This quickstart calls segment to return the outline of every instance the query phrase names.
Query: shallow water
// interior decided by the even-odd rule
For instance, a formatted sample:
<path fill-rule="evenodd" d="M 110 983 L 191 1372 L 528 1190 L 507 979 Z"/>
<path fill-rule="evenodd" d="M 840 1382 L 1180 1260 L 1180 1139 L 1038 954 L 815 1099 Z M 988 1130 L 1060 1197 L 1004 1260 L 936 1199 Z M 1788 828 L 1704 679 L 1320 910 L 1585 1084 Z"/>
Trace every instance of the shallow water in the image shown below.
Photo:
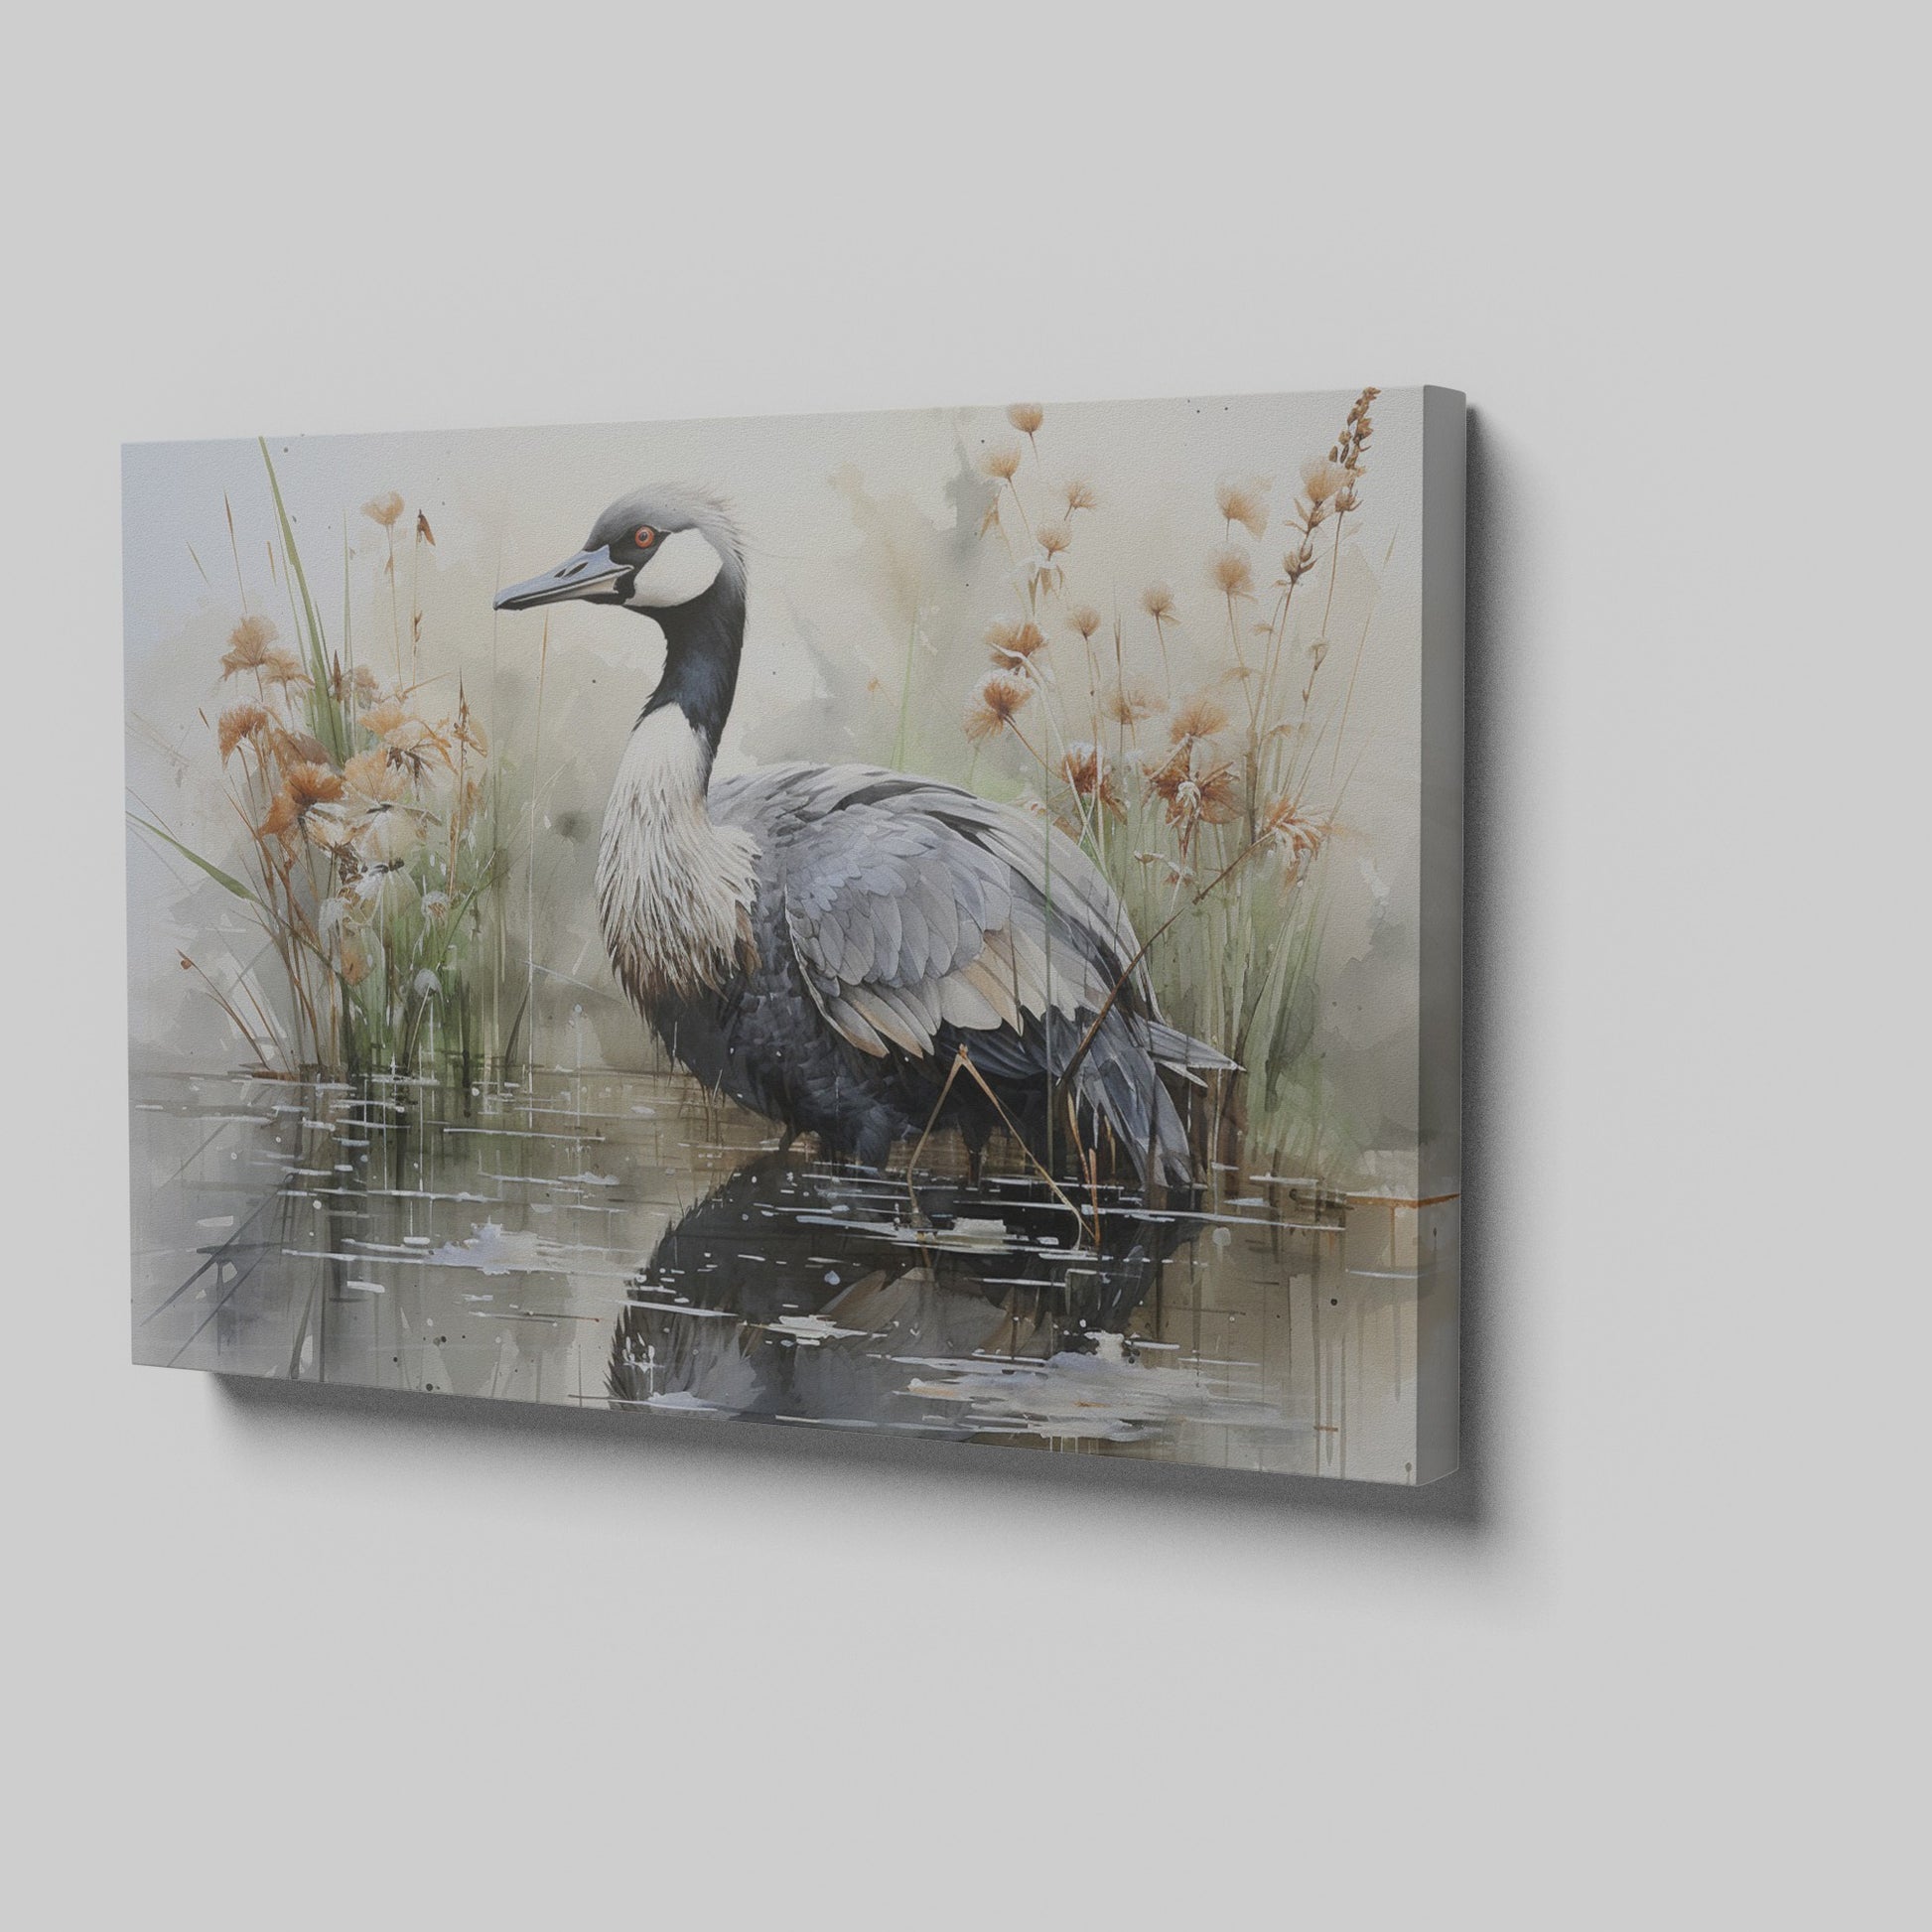
<path fill-rule="evenodd" d="M 915 1181 L 815 1161 L 681 1076 L 558 1072 L 521 1087 L 447 1088 L 398 1082 L 301 1087 L 257 1078 L 136 1075 L 133 1088 L 134 1359 L 248 1376 L 910 1434 L 1253 1469 L 1409 1483 L 1419 1462 L 1418 1356 L 1453 1334 L 1455 1207 L 1337 1196 L 1297 1175 L 1217 1170 L 1202 1201 L 1151 1214 L 1105 1187 L 1074 1206 L 1020 1171 L 993 1172 L 973 1190 L 937 1148 Z"/>

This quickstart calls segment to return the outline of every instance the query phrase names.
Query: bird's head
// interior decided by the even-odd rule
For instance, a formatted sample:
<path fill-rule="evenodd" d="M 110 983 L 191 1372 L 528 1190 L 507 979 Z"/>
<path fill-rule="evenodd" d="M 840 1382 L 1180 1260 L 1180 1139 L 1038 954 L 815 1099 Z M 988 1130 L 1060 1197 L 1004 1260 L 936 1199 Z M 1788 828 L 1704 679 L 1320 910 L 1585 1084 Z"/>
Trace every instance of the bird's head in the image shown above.
<path fill-rule="evenodd" d="M 572 600 L 627 607 L 654 616 L 698 602 L 719 587 L 742 594 L 744 579 L 743 545 L 726 509 L 714 499 L 694 492 L 661 489 L 638 491 L 612 504 L 600 515 L 581 549 L 551 569 L 497 593 L 494 609 L 520 611 Z"/>

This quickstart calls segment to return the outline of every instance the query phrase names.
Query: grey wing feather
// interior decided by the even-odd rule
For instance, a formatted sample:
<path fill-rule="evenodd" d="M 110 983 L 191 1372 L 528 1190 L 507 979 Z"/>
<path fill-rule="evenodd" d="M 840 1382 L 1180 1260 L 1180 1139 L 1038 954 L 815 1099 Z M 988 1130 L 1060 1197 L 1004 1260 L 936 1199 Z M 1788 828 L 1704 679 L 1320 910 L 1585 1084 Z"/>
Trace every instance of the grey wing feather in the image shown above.
<path fill-rule="evenodd" d="M 1051 1005 L 1066 1016 L 1102 1004 L 1134 955 L 1134 939 L 1118 898 L 1078 847 L 1053 830 L 1050 880 L 1041 825 L 953 787 L 870 767 L 770 766 L 713 787 L 713 813 L 756 832 L 784 902 L 784 924 L 806 984 L 825 1019 L 869 1054 L 885 1053 L 889 1041 L 913 1054 L 928 1054 L 941 1025 L 977 1032 L 1020 1027 Z"/>
<path fill-rule="evenodd" d="M 752 831 L 761 852 L 761 888 L 774 896 L 770 916 L 788 940 L 804 985 L 827 1025 L 867 1055 L 930 1057 L 942 1026 L 982 1037 L 989 1066 L 1040 1050 L 1031 1027 L 1049 1010 L 1084 1024 L 1061 1032 L 1056 1059 L 1086 1037 L 1089 1049 L 1078 1081 L 1083 1103 L 1104 1112 L 1138 1163 L 1155 1161 L 1172 1179 L 1187 1174 L 1187 1135 L 1155 1070 L 1165 1066 L 1197 1085 L 1199 1071 L 1232 1069 L 1234 1061 L 1161 1021 L 1132 924 L 1107 879 L 1074 842 L 1038 821 L 948 785 L 870 767 L 770 766 L 712 787 L 713 816 Z"/>

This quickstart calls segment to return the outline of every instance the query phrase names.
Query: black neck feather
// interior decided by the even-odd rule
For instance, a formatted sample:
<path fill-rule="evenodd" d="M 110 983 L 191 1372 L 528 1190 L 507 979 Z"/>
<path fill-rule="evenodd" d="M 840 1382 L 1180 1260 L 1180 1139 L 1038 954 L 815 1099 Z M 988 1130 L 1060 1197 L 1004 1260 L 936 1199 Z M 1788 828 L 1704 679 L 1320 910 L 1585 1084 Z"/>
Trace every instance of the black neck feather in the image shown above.
<path fill-rule="evenodd" d="M 667 645 L 662 674 L 638 721 L 668 705 L 676 705 L 707 747 L 707 762 L 714 756 L 733 704 L 743 644 L 746 609 L 743 588 L 721 576 L 711 589 L 687 604 L 647 613 L 659 622 Z"/>

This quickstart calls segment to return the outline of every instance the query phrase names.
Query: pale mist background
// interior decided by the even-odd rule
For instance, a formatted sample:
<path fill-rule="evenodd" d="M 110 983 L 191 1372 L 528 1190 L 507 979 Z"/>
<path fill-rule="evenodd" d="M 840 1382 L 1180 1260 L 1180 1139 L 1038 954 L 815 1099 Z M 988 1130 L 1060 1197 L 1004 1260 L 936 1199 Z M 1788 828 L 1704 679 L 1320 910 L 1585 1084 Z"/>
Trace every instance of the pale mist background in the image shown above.
<path fill-rule="evenodd" d="M 960 780 L 968 773 L 960 714 L 986 664 L 985 627 L 1025 609 L 1008 548 L 978 525 L 995 489 L 978 468 L 987 450 L 1021 442 L 998 406 L 848 415 L 434 434 L 270 438 L 269 449 L 334 647 L 340 649 L 345 563 L 356 659 L 387 679 L 395 667 L 386 536 L 358 505 L 393 488 L 409 505 L 398 531 L 396 591 L 405 645 L 413 602 L 423 612 L 424 708 L 451 711 L 460 684 L 534 813 L 508 815 L 510 958 L 534 957 L 534 1050 L 539 1064 L 657 1065 L 653 1043 L 613 983 L 596 923 L 593 880 L 599 825 L 621 746 L 662 661 L 658 630 L 630 614 L 568 604 L 551 611 L 540 720 L 537 691 L 544 614 L 491 614 L 494 590 L 568 556 L 608 501 L 650 483 L 692 483 L 725 497 L 746 534 L 751 592 L 746 658 L 718 771 L 790 759 L 892 762 L 909 660 L 904 765 Z M 1421 391 L 1378 397 L 1361 508 L 1348 517 L 1331 606 L 1329 525 L 1290 632 L 1289 676 L 1328 611 L 1334 690 L 1361 664 L 1337 757 L 1346 782 L 1316 786 L 1311 810 L 1342 792 L 1338 834 L 1307 889 L 1322 899 L 1315 1052 L 1333 1100 L 1328 1180 L 1414 1179 L 1418 1054 Z M 1176 696 L 1204 688 L 1238 712 L 1223 598 L 1207 581 L 1207 557 L 1225 541 L 1217 482 L 1271 483 L 1266 536 L 1234 535 L 1254 556 L 1259 603 L 1238 608 L 1241 627 L 1270 609 L 1302 463 L 1325 454 L 1362 382 L 1331 393 L 1050 405 L 1018 481 L 1037 518 L 1064 478 L 1084 479 L 1101 500 L 1073 518 L 1066 593 L 1103 611 L 1102 682 L 1112 681 L 1111 618 L 1124 614 L 1129 676 L 1159 691 L 1165 667 L 1139 596 L 1155 580 L 1175 590 L 1168 649 Z M 123 473 L 129 781 L 133 800 L 197 850 L 246 875 L 245 834 L 221 791 L 209 721 L 231 695 L 216 661 L 237 614 L 237 562 L 253 607 L 298 629 L 266 555 L 278 532 L 261 451 L 253 441 L 137 445 L 126 450 Z M 130 834 L 131 1046 L 137 1067 L 226 1069 L 248 1057 L 231 1027 L 178 957 L 184 950 L 223 980 L 262 949 L 222 889 L 152 838 Z M 978 788 L 1013 798 L 1038 770 L 1014 740 L 1001 739 L 972 767 Z M 1041 614 L 1070 714 L 1083 717 L 1087 667 L 1052 609 Z M 1162 943 L 1183 969 L 1192 935 L 1183 926 Z M 419 548 L 408 535 L 420 507 L 435 537 Z M 276 1000 L 272 958 L 256 989 L 265 1006 Z"/>
<path fill-rule="evenodd" d="M 430 1925 L 1583 1927 L 1898 1925 L 1914 1910 L 1923 1700 L 1925 621 L 1920 23 L 1857 1 L 1802 20 L 1716 7 L 1067 11 L 1041 6 L 501 16 L 343 4 L 323 15 L 191 5 L 115 17 L 45 9 L 16 23 L 10 66 L 5 530 L 10 1074 L 7 1466 L 9 1903 L 35 1925 Z M 634 1430 L 602 1420 L 278 1401 L 127 1365 L 118 463 L 126 440 L 920 406 L 958 399 L 1340 388 L 1360 373 L 1461 386 L 1473 404 L 1466 1467 L 1439 1492 L 1348 1497 L 1136 1468 Z"/>

